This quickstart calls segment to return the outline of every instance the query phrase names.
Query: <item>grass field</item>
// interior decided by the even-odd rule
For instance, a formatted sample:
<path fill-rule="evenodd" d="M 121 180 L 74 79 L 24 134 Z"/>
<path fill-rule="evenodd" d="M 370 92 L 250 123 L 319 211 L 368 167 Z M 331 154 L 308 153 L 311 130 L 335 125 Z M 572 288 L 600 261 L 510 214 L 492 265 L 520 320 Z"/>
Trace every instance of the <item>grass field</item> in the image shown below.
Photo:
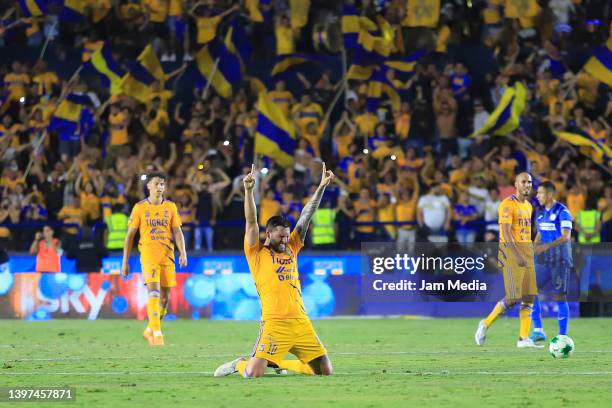
<path fill-rule="evenodd" d="M 1 321 L 0 369 L 0 387 L 48 386 L 76 386 L 77 402 L 66 406 L 141 406 L 146 408 L 165 406 L 233 407 L 276 406 L 307 407 L 406 407 L 413 403 L 417 406 L 558 407 L 612 407 L 612 319 L 575 319 L 570 322 L 570 334 L 576 342 L 576 353 L 568 360 L 554 360 L 543 350 L 520 350 L 515 347 L 518 323 L 517 319 L 502 319 L 490 330 L 487 344 L 482 349 L 474 345 L 473 334 L 478 320 L 469 319 L 409 320 L 397 319 L 359 320 L 358 319 L 316 321 L 315 326 L 331 357 L 335 370 L 333 377 L 283 376 L 271 374 L 257 380 L 247 380 L 235 375 L 224 378 L 212 378 L 212 371 L 221 363 L 250 352 L 258 331 L 258 322 L 180 321 L 164 323 L 167 346 L 151 349 L 140 336 L 144 322 L 119 320 L 92 321 L 58 320 L 45 322 Z M 551 334 L 556 328 L 556 322 L 546 321 L 545 326 Z"/>

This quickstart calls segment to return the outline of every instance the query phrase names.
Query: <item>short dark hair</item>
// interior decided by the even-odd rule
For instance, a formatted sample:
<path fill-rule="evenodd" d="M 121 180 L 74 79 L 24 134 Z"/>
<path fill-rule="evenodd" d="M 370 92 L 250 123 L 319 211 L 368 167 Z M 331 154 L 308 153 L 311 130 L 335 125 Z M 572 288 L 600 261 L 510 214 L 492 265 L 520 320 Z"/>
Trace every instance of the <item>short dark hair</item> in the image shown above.
<path fill-rule="evenodd" d="M 146 179 L 147 183 L 152 179 L 156 177 L 161 179 L 165 181 L 169 178 L 168 177 L 164 172 L 155 171 L 148 174 Z"/>
<path fill-rule="evenodd" d="M 540 187 L 542 187 L 548 192 L 556 193 L 556 188 L 554 184 L 550 181 L 545 181 L 540 184 Z"/>
<path fill-rule="evenodd" d="M 291 226 L 290 222 L 289 221 L 286 217 L 279 215 L 271 217 L 267 222 L 266 225 L 266 231 L 269 231 L 277 227 L 290 228 Z"/>

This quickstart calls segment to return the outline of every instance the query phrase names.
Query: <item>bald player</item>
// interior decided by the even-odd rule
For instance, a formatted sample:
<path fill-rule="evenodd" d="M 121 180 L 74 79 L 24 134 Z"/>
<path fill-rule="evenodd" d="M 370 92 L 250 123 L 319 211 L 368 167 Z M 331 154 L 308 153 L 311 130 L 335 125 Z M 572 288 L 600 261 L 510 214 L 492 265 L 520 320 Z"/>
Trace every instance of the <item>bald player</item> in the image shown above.
<path fill-rule="evenodd" d="M 500 238 L 498 254 L 498 263 L 503 272 L 505 291 L 505 298 L 499 301 L 486 319 L 480 321 L 475 336 L 476 344 L 480 346 L 484 345 L 487 331 L 496 319 L 514 305 L 520 302 L 519 323 L 519 338 L 517 344 L 517 348 L 542 348 L 529 337 L 529 332 L 531 324 L 531 315 L 534 301 L 537 295 L 537 287 L 534 260 L 534 254 L 531 231 L 532 207 L 528 200 L 532 187 L 532 179 L 530 174 L 523 172 L 516 177 L 515 184 L 516 191 L 513 195 L 503 200 L 499 207 L 498 214 L 500 230 Z"/>

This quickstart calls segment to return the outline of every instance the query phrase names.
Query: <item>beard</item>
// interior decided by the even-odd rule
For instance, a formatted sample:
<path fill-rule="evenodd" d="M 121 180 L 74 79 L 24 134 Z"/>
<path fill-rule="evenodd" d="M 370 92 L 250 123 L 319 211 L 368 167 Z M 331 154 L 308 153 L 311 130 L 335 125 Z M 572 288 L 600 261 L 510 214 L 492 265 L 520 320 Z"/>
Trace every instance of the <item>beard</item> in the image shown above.
<path fill-rule="evenodd" d="M 286 250 L 286 244 L 278 242 L 270 242 L 270 247 L 276 252 L 280 253 L 284 253 Z"/>

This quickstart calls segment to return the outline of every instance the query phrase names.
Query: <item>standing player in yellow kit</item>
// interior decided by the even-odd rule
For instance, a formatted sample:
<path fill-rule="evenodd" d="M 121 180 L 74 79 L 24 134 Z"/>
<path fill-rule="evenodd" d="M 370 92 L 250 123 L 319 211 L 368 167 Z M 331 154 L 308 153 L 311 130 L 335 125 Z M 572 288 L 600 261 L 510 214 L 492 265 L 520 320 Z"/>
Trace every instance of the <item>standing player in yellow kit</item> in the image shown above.
<path fill-rule="evenodd" d="M 519 338 L 517 342 L 517 348 L 541 348 L 529 336 L 533 304 L 538 293 L 536 280 L 534 260 L 534 253 L 531 232 L 532 206 L 528 200 L 532 187 L 532 179 L 530 174 L 524 172 L 517 175 L 515 183 L 516 193 L 503 200 L 498 211 L 500 230 L 500 238 L 498 256 L 498 262 L 502 269 L 505 289 L 505 298 L 499 301 L 487 318 L 481 320 L 475 335 L 475 341 L 480 347 L 485 343 L 487 330 L 499 316 L 515 304 L 520 302 L 519 319 Z"/>
<path fill-rule="evenodd" d="M 134 207 L 128 223 L 128 230 L 123 251 L 122 276 L 127 277 L 129 270 L 128 262 L 136 233 L 140 232 L 139 248 L 142 271 L 148 293 L 147 311 L 149 322 L 143 334 L 151 346 L 158 346 L 165 345 L 161 329 L 161 318 L 166 314 L 171 288 L 176 285 L 173 236 L 179 251 L 179 265 L 184 268 L 187 264 L 187 258 L 183 233 L 182 234 L 180 217 L 175 203 L 164 199 L 166 175 L 158 172 L 147 175 L 148 198 L 137 203 Z"/>
<path fill-rule="evenodd" d="M 267 367 L 275 367 L 309 375 L 331 375 L 332 366 L 326 350 L 320 341 L 306 313 L 302 299 L 297 262 L 297 254 L 303 246 L 310 220 L 318 207 L 326 187 L 334 178 L 333 172 L 327 170 L 323 162 L 321 181 L 316 191 L 305 206 L 292 233 L 288 220 L 281 216 L 271 217 L 266 226 L 266 240 L 262 245 L 259 240 L 259 229 L 253 191 L 255 183 L 255 165 L 244 178 L 245 198 L 245 215 L 246 221 L 244 247 L 246 258 L 259 295 L 262 307 L 262 315 L 259 335 L 249 360 L 241 357 L 217 367 L 214 376 L 226 376 L 236 372 L 247 378 L 262 376 Z M 300 360 L 284 360 L 287 351 L 293 354 Z"/>

